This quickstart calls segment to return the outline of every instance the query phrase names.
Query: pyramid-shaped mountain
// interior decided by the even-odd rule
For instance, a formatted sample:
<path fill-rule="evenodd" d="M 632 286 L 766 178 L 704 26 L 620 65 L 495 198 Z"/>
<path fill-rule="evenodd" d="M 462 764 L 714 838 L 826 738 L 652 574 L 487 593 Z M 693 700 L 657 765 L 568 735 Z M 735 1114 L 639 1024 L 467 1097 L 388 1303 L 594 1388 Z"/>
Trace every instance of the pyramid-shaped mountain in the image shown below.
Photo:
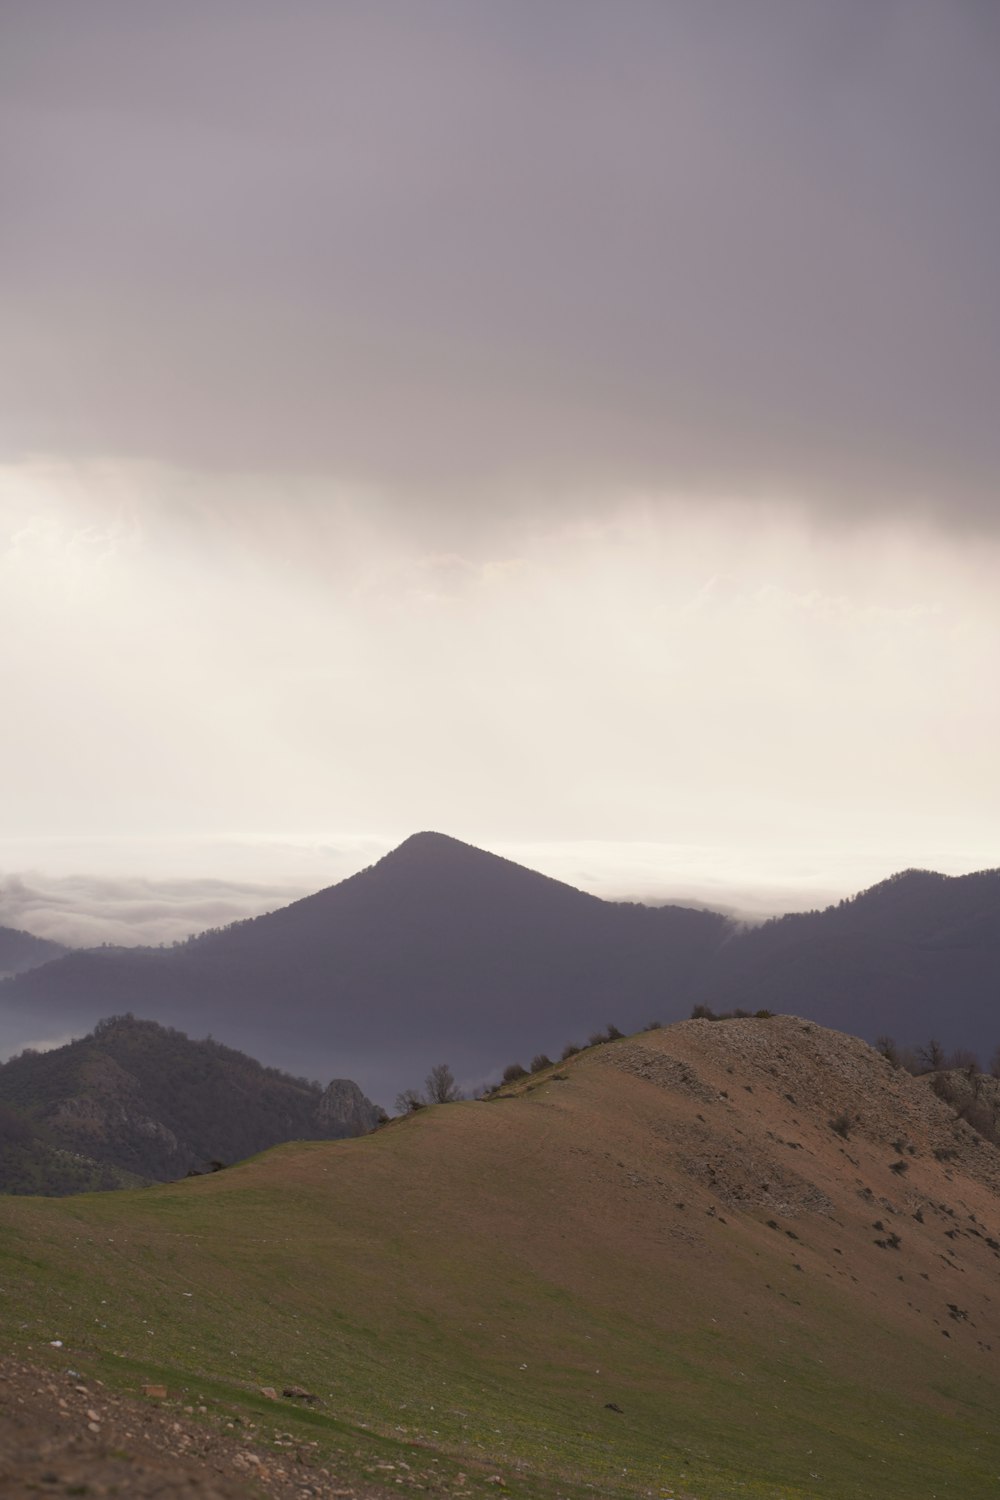
<path fill-rule="evenodd" d="M 102 1016 L 130 1011 L 196 1033 L 208 1032 L 298 1073 L 344 1073 L 384 1100 L 400 1087 L 420 1084 L 429 1066 L 445 1058 L 461 1078 L 473 1082 L 518 1057 L 555 1048 L 611 1021 L 626 1030 L 675 1011 L 710 955 L 734 930 L 726 918 L 712 912 L 607 902 L 439 833 L 419 833 L 354 877 L 273 913 L 200 936 L 170 951 L 105 950 L 73 953 L 0 988 L 3 1009 L 44 1015 L 46 1021 L 87 1028 Z"/>

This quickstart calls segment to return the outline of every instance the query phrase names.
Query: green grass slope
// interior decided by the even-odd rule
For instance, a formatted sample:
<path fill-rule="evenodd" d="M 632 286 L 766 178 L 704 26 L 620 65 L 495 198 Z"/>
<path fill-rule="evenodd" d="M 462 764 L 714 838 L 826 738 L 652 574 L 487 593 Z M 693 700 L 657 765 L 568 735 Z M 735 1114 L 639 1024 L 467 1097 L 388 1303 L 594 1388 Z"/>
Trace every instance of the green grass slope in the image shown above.
<path fill-rule="evenodd" d="M 595 1049 L 492 1100 L 427 1109 L 360 1140 L 286 1145 L 222 1174 L 137 1192 L 4 1202 L 0 1233 L 0 1315 L 7 1340 L 33 1354 L 62 1339 L 57 1357 L 126 1387 L 151 1378 L 216 1400 L 260 1426 L 277 1410 L 258 1388 L 296 1383 L 320 1398 L 307 1413 L 281 1407 L 279 1426 L 301 1425 L 348 1469 L 477 1493 L 507 1492 L 535 1496 L 751 1496 L 787 1500 L 995 1496 L 1000 1478 L 1000 1322 L 994 1302 L 1000 1223 L 996 1150 L 978 1144 L 931 1092 L 854 1040 L 782 1017 L 773 1021 L 693 1022 Z M 851 1118 L 846 1137 L 829 1128 L 835 1105 Z"/>

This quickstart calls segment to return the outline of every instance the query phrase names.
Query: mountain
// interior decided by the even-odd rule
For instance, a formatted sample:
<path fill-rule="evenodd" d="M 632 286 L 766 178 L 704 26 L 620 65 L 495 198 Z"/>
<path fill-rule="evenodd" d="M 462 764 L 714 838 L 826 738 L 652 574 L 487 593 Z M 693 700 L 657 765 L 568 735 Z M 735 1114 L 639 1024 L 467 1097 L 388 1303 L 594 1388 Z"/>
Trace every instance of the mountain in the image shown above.
<path fill-rule="evenodd" d="M 357 1140 L 286 1145 L 223 1173 L 132 1193 L 64 1200 L 9 1200 L 0 1247 L 0 1332 L 12 1353 L 71 1370 L 105 1402 L 156 1381 L 182 1423 L 185 1406 L 202 1410 L 206 1433 L 238 1429 L 271 1472 L 284 1469 L 315 1494 L 366 1492 L 368 1483 L 430 1492 L 628 1500 L 657 1496 L 815 1500 L 988 1500 L 1000 1475 L 1000 1301 L 1000 1155 L 926 1086 L 857 1040 L 794 1017 L 680 1024 L 596 1047 L 484 1100 L 426 1109 Z"/>
<path fill-rule="evenodd" d="M 652 1018 L 679 1013 L 691 984 L 710 953 L 735 930 L 727 919 L 707 911 L 610 903 L 438 833 L 415 834 L 374 866 L 328 889 L 275 912 L 200 936 L 173 950 L 104 950 L 77 952 L 0 987 L 0 1010 L 21 1018 L 28 1035 L 40 1035 L 39 1020 L 56 1027 L 88 1026 L 108 1012 L 133 1011 L 188 1030 L 210 1028 L 257 1055 L 296 1071 L 336 1068 L 358 1079 L 367 1092 L 389 1103 L 400 1088 L 421 1083 L 430 1066 L 446 1059 L 463 1083 L 477 1083 L 522 1053 L 558 1049 L 610 1021 L 630 1030 Z"/>
<path fill-rule="evenodd" d="M 0 926 L 0 978 L 21 973 L 57 958 L 69 951 L 64 945 L 45 939 L 41 939 L 21 930 Z"/>
<path fill-rule="evenodd" d="M 446 1060 L 466 1089 L 495 1076 L 506 1064 L 543 1052 L 553 1056 L 611 1022 L 624 1030 L 688 1015 L 693 1005 L 800 1013 L 871 1039 L 885 1032 L 908 1044 L 937 1034 L 947 1047 L 966 1046 L 989 1054 L 1000 1040 L 1000 870 L 959 877 L 909 870 L 825 911 L 786 916 L 749 929 L 711 911 L 608 902 L 443 835 L 422 832 L 367 870 L 278 911 L 197 937 L 172 950 L 80 950 L 0 984 L 0 1015 L 5 1029 L 30 1037 L 88 1028 L 102 1015 L 130 1011 L 192 1031 L 210 1028 L 246 1050 L 294 1072 L 345 1072 L 387 1105 L 403 1087 L 419 1086 L 431 1066 Z"/>
<path fill-rule="evenodd" d="M 27 1052 L 0 1066 L 0 1191 L 58 1193 L 173 1179 L 217 1161 L 229 1163 L 291 1138 L 338 1138 L 374 1128 L 379 1113 L 350 1080 L 334 1080 L 327 1089 L 262 1066 L 243 1054 L 211 1040 L 197 1041 L 152 1022 L 121 1016 L 100 1023 L 92 1035 L 45 1053 Z"/>
<path fill-rule="evenodd" d="M 753 1010 L 800 1011 L 824 1023 L 873 1039 L 882 1032 L 909 1043 L 939 1035 L 947 1046 L 965 1046 L 989 1055 L 1000 1042 L 1000 869 L 954 877 L 908 869 L 825 911 L 784 916 L 743 932 L 736 942 L 716 953 L 692 993 L 692 999 L 723 1011 L 738 1006 Z"/>

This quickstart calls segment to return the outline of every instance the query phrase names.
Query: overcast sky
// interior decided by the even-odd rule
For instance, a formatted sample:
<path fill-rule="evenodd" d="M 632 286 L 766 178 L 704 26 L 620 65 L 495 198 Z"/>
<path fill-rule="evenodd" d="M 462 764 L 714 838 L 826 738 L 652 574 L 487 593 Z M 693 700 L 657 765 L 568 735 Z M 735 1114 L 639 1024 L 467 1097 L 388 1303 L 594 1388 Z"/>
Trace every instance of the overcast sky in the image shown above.
<path fill-rule="evenodd" d="M 132 932 L 157 941 L 348 875 L 418 828 L 444 830 L 605 894 L 689 896 L 748 908 L 813 904 L 915 863 L 955 872 L 1000 863 L 1000 191 L 1000 8 L 991 0 L 511 0 L 281 1 L 0 0 L 0 628 L 1 920 L 77 940 Z"/>

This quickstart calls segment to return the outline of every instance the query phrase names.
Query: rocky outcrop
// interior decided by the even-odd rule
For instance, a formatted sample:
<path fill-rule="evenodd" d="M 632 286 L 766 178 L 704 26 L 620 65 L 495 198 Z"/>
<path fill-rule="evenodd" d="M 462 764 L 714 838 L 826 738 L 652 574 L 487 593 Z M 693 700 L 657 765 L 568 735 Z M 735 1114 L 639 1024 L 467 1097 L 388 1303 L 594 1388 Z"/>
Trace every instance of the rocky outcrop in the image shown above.
<path fill-rule="evenodd" d="M 382 1116 L 380 1111 L 362 1092 L 356 1083 L 348 1079 L 333 1079 L 320 1099 L 316 1113 L 317 1123 L 325 1134 L 339 1133 L 352 1136 L 362 1135 L 373 1129 Z"/>

